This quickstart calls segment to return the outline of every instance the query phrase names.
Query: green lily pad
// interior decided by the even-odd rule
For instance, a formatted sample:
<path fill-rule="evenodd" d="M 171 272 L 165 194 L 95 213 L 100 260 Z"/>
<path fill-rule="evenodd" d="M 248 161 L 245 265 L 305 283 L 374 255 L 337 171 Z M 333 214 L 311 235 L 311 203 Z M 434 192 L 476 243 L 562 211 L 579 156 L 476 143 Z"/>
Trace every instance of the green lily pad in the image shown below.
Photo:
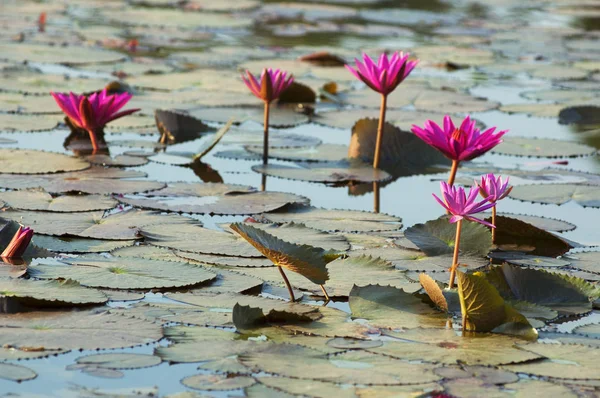
<path fill-rule="evenodd" d="M 576 229 L 576 225 L 563 220 L 560 220 L 552 218 L 529 215 L 508 213 L 499 212 L 498 215 L 512 218 L 523 221 L 536 227 L 547 231 L 558 232 L 565 232 L 570 231 Z M 489 213 L 484 213 L 486 219 L 491 217 Z"/>
<path fill-rule="evenodd" d="M 253 121 L 259 123 L 263 123 L 264 112 L 262 107 L 206 107 L 195 109 L 188 112 L 195 117 L 207 121 L 224 123 L 234 118 L 236 124 L 248 121 Z M 296 112 L 292 109 L 288 108 L 271 106 L 269 118 L 269 125 L 273 127 L 290 127 L 302 124 L 307 123 L 309 119 L 306 115 Z"/>
<path fill-rule="evenodd" d="M 51 173 L 81 170 L 89 168 L 90 164 L 84 160 L 57 153 L 38 151 L 34 150 L 14 149 L 0 148 L 0 159 L 2 162 L 2 173 L 13 174 L 36 174 Z"/>
<path fill-rule="evenodd" d="M 66 306 L 104 304 L 108 301 L 107 297 L 100 291 L 93 289 L 88 289 L 71 280 L 61 281 L 41 281 L 22 279 L 0 279 L 0 296 L 7 302 L 15 301 L 23 305 L 32 307 L 55 306 L 55 307 Z"/>
<path fill-rule="evenodd" d="M 0 363 L 0 379 L 18 382 L 35 379 L 37 377 L 37 373 L 30 369 L 24 366 L 16 364 L 6 363 Z"/>
<path fill-rule="evenodd" d="M 600 252 L 580 252 L 578 253 L 569 253 L 568 256 L 564 257 L 565 261 L 569 261 L 572 267 L 586 271 L 594 273 L 600 274 Z"/>
<path fill-rule="evenodd" d="M 27 115 L 16 113 L 8 113 L 6 114 L 0 114 L 0 131 L 11 132 L 33 132 L 50 130 L 56 127 L 61 120 L 59 115 Z"/>
<path fill-rule="evenodd" d="M 256 165 L 252 167 L 253 171 L 269 176 L 277 177 L 287 179 L 311 182 L 326 183 L 363 182 L 379 182 L 391 179 L 391 176 L 385 171 L 378 169 L 373 169 L 372 166 L 357 160 L 352 160 L 333 163 L 313 163 L 297 164 L 295 167 L 283 165 Z"/>
<path fill-rule="evenodd" d="M 2 43 L 0 46 L 1 59 L 18 63 L 29 62 L 56 64 L 69 64 L 67 65 L 113 62 L 119 61 L 125 59 L 125 55 L 115 51 L 110 51 L 92 47 L 68 46 L 49 46 L 37 44 L 25 43 Z"/>
<path fill-rule="evenodd" d="M 301 223 L 308 227 L 324 231 L 357 232 L 384 231 L 396 230 L 402 228 L 401 219 L 397 217 L 381 213 L 336 209 L 331 210 L 307 206 L 291 206 L 282 211 L 269 213 L 262 216 L 270 222 L 281 223 L 290 222 Z"/>
<path fill-rule="evenodd" d="M 563 157 L 573 157 L 591 155 L 595 155 L 598 149 L 575 142 L 540 138 L 531 138 L 510 136 L 510 137 L 503 138 L 503 142 L 492 150 L 493 153 L 497 153 L 505 155 L 517 156 L 536 157 L 556 158 Z"/>
<path fill-rule="evenodd" d="M 253 377 L 243 376 L 237 376 L 231 377 L 227 375 L 200 374 L 193 376 L 188 376 L 180 382 L 187 387 L 199 390 L 214 391 L 226 391 L 235 390 L 252 386 L 257 382 Z"/>
<path fill-rule="evenodd" d="M 404 291 L 390 286 L 369 285 L 364 287 L 354 286 L 349 296 L 349 302 L 353 318 L 363 318 L 368 320 L 370 324 L 376 327 L 392 329 L 399 328 L 436 327 L 443 327 L 446 320 L 446 315 L 434 309 L 415 296 Z"/>
<path fill-rule="evenodd" d="M 35 245 L 52 252 L 63 253 L 93 253 L 108 252 L 123 247 L 131 246 L 136 242 L 133 240 L 110 240 L 88 239 L 68 237 L 58 237 L 46 235 L 34 235 L 32 242 Z"/>
<path fill-rule="evenodd" d="M 115 370 L 120 369 L 137 369 L 155 366 L 163 362 L 160 358 L 152 355 L 129 353 L 108 353 L 106 354 L 94 354 L 80 357 L 75 360 L 76 363 L 81 365 L 92 366 L 104 369 L 111 369 Z"/>
<path fill-rule="evenodd" d="M 417 224 L 409 228 L 405 232 L 405 236 L 429 256 L 435 256 L 445 254 L 453 253 L 454 249 L 454 242 L 456 234 L 456 224 L 451 224 L 444 217 L 439 219 L 430 221 L 424 224 Z M 487 255 L 492 247 L 492 243 L 491 234 L 488 228 L 480 224 L 466 221 L 462 226 L 461 230 L 460 251 L 467 255 L 476 255 L 483 256 Z"/>
<path fill-rule="evenodd" d="M 70 278 L 77 281 L 85 286 L 115 289 L 144 289 L 167 288 L 191 286 L 216 279 L 216 274 L 199 267 L 180 262 L 139 259 L 119 257 L 107 258 L 95 255 L 89 255 L 63 261 L 73 266 L 62 266 L 40 265 L 29 268 L 29 273 L 37 278 L 48 279 Z"/>
<path fill-rule="evenodd" d="M 125 317 L 100 311 L 81 311 L 77 312 L 33 312 L 4 315 L 0 322 L 3 332 L 0 337 L 0 343 L 5 347 L 12 347 L 17 351 L 15 357 L 27 357 L 27 351 L 39 351 L 50 355 L 59 351 L 80 349 L 84 350 L 121 348 L 154 342 L 162 338 L 162 330 L 160 325 L 138 319 Z M 96 331 L 90 336 L 90 330 Z"/>
<path fill-rule="evenodd" d="M 348 158 L 348 146 L 336 144 L 323 144 L 316 147 L 286 148 L 275 148 L 269 150 L 269 158 L 288 161 L 319 162 L 338 162 Z M 254 146 L 246 146 L 245 149 L 252 154 L 259 155 L 262 159 L 262 147 Z"/>
<path fill-rule="evenodd" d="M 499 251 L 495 252 L 488 253 L 489 258 L 495 261 L 501 261 L 520 266 L 531 267 L 547 267 L 549 268 L 569 266 L 571 262 L 562 258 L 559 259 L 551 257 L 535 256 L 525 254 L 521 252 L 508 252 Z"/>
<path fill-rule="evenodd" d="M 139 232 L 143 228 L 158 224 L 164 227 L 172 224 L 176 224 L 183 228 L 184 224 L 197 224 L 194 220 L 178 215 L 164 215 L 154 212 L 133 210 L 117 213 L 104 217 L 102 212 L 60 213 L 9 210 L 2 213 L 3 218 L 17 221 L 30 226 L 38 233 L 59 236 L 73 236 L 98 239 L 125 240 L 140 239 Z"/>
<path fill-rule="evenodd" d="M 538 203 L 562 205 L 572 200 L 584 207 L 600 207 L 600 187 L 588 185 L 570 184 L 543 184 L 541 185 L 522 185 L 512 191 L 509 196 L 514 199 Z"/>
<path fill-rule="evenodd" d="M 126 155 L 119 155 L 112 157 L 108 155 L 96 154 L 94 155 L 90 155 L 85 157 L 86 160 L 93 164 L 102 166 L 113 167 L 135 167 L 144 165 L 148 163 L 148 159 L 142 157 L 138 157 Z"/>
<path fill-rule="evenodd" d="M 29 191 L 24 190 L 20 191 L 12 191 L 0 193 L 0 200 L 4 201 L 8 206 L 15 209 L 60 212 L 81 212 L 99 210 L 107 210 L 115 207 L 118 202 L 108 196 L 98 195 L 69 195 L 54 197 L 47 193 L 39 190 Z"/>
<path fill-rule="evenodd" d="M 356 123 L 360 119 L 366 118 L 379 120 L 379 110 L 361 110 L 359 118 L 357 115 L 357 111 L 353 109 L 347 110 L 324 112 L 318 114 L 313 121 L 319 124 L 342 129 L 351 129 Z M 422 124 L 424 120 L 430 119 L 435 120 L 442 120 L 443 114 L 417 111 L 397 110 L 388 110 L 386 113 L 386 122 L 392 125 L 396 126 L 408 132 L 413 124 Z"/>

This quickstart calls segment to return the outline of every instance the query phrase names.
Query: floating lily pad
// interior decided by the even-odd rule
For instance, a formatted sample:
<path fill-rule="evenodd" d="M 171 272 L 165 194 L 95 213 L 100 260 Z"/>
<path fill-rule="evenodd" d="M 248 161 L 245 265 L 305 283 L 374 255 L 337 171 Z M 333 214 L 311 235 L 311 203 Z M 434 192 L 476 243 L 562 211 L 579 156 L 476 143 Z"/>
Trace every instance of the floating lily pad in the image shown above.
<path fill-rule="evenodd" d="M 530 138 L 509 136 L 509 137 L 503 138 L 503 142 L 492 150 L 492 152 L 506 155 L 517 156 L 540 157 L 554 158 L 563 157 L 571 157 L 591 155 L 596 153 L 598 149 L 575 142 L 540 138 Z"/>
<path fill-rule="evenodd" d="M 233 234 L 203 228 L 197 225 L 176 225 L 172 228 L 166 225 L 156 225 L 144 227 L 141 232 L 148 243 L 155 246 L 168 248 L 188 252 L 218 255 L 248 257 L 263 257 L 259 252 L 244 240 Z"/>
<path fill-rule="evenodd" d="M 309 163 L 296 167 L 281 165 L 254 165 L 251 170 L 265 175 L 294 180 L 324 183 L 342 183 L 351 181 L 358 182 L 368 182 L 385 181 L 391 179 L 391 176 L 383 170 L 375 169 L 370 165 L 357 161 L 345 161 L 333 163 Z"/>
<path fill-rule="evenodd" d="M 90 255 L 62 261 L 73 265 L 65 266 L 40 265 L 29 268 L 29 273 L 37 278 L 46 279 L 62 279 L 67 278 L 75 280 L 85 286 L 114 289 L 143 289 L 168 288 L 190 286 L 213 280 L 217 275 L 200 267 L 192 266 L 187 263 L 119 257 L 107 258 L 100 256 Z"/>
<path fill-rule="evenodd" d="M 29 61 L 30 62 L 57 64 L 85 64 L 111 62 L 115 62 L 125 59 L 125 55 L 119 52 L 104 50 L 100 48 L 75 46 L 49 46 L 25 43 L 2 43 L 0 46 L 0 59 L 20 63 Z"/>
<path fill-rule="evenodd" d="M 558 117 L 560 112 L 564 107 L 564 105 L 557 104 L 539 103 L 522 103 L 517 104 L 513 104 L 501 105 L 500 110 L 509 114 L 520 113 L 531 115 L 533 116 L 549 118 L 554 117 Z"/>
<path fill-rule="evenodd" d="M 242 257 L 206 254 L 180 251 L 175 251 L 175 255 L 185 260 L 190 260 L 205 264 L 221 266 L 244 267 L 274 267 L 273 263 L 269 260 L 265 258 L 251 257 Z"/>
<path fill-rule="evenodd" d="M 270 191 L 266 192 L 226 192 L 222 194 L 185 196 L 170 197 L 167 190 L 164 196 L 156 196 L 151 198 L 123 197 L 117 198 L 120 202 L 137 207 L 175 212 L 218 215 L 249 215 L 273 211 L 292 203 L 305 203 L 308 199 L 291 193 L 275 192 Z M 163 194 L 159 190 L 156 194 Z"/>
<path fill-rule="evenodd" d="M 126 155 L 118 155 L 114 157 L 107 155 L 95 154 L 97 155 L 90 155 L 84 158 L 91 163 L 102 166 L 117 167 L 132 167 L 141 166 L 148 163 L 147 159 L 143 157 L 138 157 Z"/>
<path fill-rule="evenodd" d="M 66 236 L 62 237 L 57 237 L 37 234 L 33 236 L 32 243 L 35 245 L 52 252 L 65 253 L 93 253 L 108 252 L 122 247 L 131 246 L 136 242 L 133 240 L 110 240 L 88 239 L 70 237 Z"/>
<path fill-rule="evenodd" d="M 2 173 L 13 174 L 39 174 L 81 170 L 89 168 L 90 164 L 84 160 L 57 153 L 29 150 L 0 148 L 0 159 L 2 162 Z"/>
<path fill-rule="evenodd" d="M 570 231 L 576 229 L 576 225 L 565 221 L 552 218 L 529 215 L 508 213 L 499 212 L 498 215 L 513 218 L 527 223 L 533 225 L 538 228 L 548 231 L 557 232 L 565 232 Z M 489 213 L 484 213 L 486 218 L 491 217 Z"/>
<path fill-rule="evenodd" d="M 399 230 L 402 226 L 400 218 L 386 214 L 369 212 L 337 209 L 330 210 L 306 206 L 294 206 L 286 209 L 286 212 L 274 212 L 262 215 L 271 222 L 280 223 L 290 222 L 301 223 L 308 227 L 324 231 L 359 232 Z"/>
<path fill-rule="evenodd" d="M 14 175 L 10 174 L 2 175 L 0 182 L 1 187 L 13 189 L 22 189 L 39 188 L 51 193 L 76 192 L 81 192 L 91 194 L 130 194 L 163 188 L 166 184 L 154 181 L 134 180 L 122 180 L 119 178 L 132 178 L 144 176 L 146 174 L 130 170 L 122 170 L 114 168 L 109 169 L 93 167 L 90 169 L 78 172 L 73 172 L 37 175 L 25 178 L 21 175 Z"/>
<path fill-rule="evenodd" d="M 129 353 L 110 353 L 106 354 L 94 354 L 80 357 L 75 360 L 76 363 L 81 365 L 92 366 L 105 369 L 137 369 L 155 366 L 163 362 L 160 358 L 152 355 Z"/>
<path fill-rule="evenodd" d="M 549 185 L 543 184 L 541 185 L 524 185 L 512 190 L 509 196 L 515 199 L 540 203 L 562 205 L 572 200 L 585 207 L 600 207 L 600 187 L 596 186 L 572 184 L 553 184 Z"/>
<path fill-rule="evenodd" d="M 496 261 L 503 261 L 514 265 L 530 267 L 564 267 L 569 265 L 572 263 L 564 259 L 559 259 L 551 257 L 535 256 L 530 255 L 520 252 L 509 252 L 498 251 L 487 254 L 489 258 Z"/>
<path fill-rule="evenodd" d="M 283 398 L 289 398 L 299 396 L 324 397 L 349 398 L 357 397 L 355 388 L 344 386 L 339 386 L 332 383 L 313 380 L 309 382 L 305 380 L 287 377 L 275 376 L 262 376 L 257 378 L 261 384 L 259 385 L 270 387 L 274 394 L 278 394 Z M 255 393 L 254 391 L 249 394 L 246 389 L 247 397 L 253 397 L 250 394 Z M 255 397 L 262 396 L 266 395 L 256 395 Z M 254 390 L 260 394 L 260 391 Z"/>
<path fill-rule="evenodd" d="M 206 107 L 189 111 L 191 115 L 202 120 L 225 123 L 233 117 L 236 124 L 251 120 L 258 123 L 263 123 L 263 107 Z M 308 122 L 309 118 L 305 115 L 297 112 L 290 108 L 276 107 L 272 106 L 270 110 L 269 121 L 270 126 L 277 127 L 289 127 L 294 126 Z"/>
<path fill-rule="evenodd" d="M 417 297 L 402 290 L 389 286 L 369 285 L 364 287 L 354 286 L 349 296 L 349 302 L 353 318 L 363 318 L 368 320 L 370 324 L 376 327 L 392 329 L 399 328 L 436 327 L 443 327 L 446 320 L 446 314 L 439 312 L 423 302 Z"/>
<path fill-rule="evenodd" d="M 20 382 L 33 379 L 37 377 L 37 373 L 30 369 L 24 366 L 16 364 L 6 363 L 0 363 L 0 378 L 6 380 Z"/>
<path fill-rule="evenodd" d="M 414 102 L 415 108 L 420 111 L 430 111 L 434 112 L 442 109 L 446 112 L 451 113 L 458 113 L 481 112 L 492 110 L 499 107 L 501 103 L 489 101 L 484 98 L 475 97 L 468 94 L 446 90 L 424 90 L 419 93 Z"/>
<path fill-rule="evenodd" d="M 424 224 L 417 224 L 409 228 L 405 232 L 405 236 L 429 256 L 434 256 L 453 253 L 454 249 L 454 243 L 456 232 L 456 224 L 451 224 L 444 217 L 439 219 L 430 221 Z M 491 234 L 488 228 L 480 224 L 468 221 L 462 225 L 461 232 L 460 251 L 467 255 L 476 255 L 483 256 L 487 255 L 492 247 L 492 243 Z"/>
<path fill-rule="evenodd" d="M 596 365 L 600 355 L 600 350 L 581 345 L 564 345 L 531 343 L 533 344 L 521 345 L 520 348 L 529 352 L 548 358 L 547 360 L 515 365 L 505 366 L 503 367 L 514 372 L 561 379 L 573 379 L 577 380 L 586 379 L 591 379 L 596 380 L 600 378 L 596 369 Z"/>
<path fill-rule="evenodd" d="M 586 271 L 595 273 L 600 274 L 600 252 L 581 252 L 577 253 L 567 254 L 569 255 L 563 258 L 570 263 L 572 267 Z"/>
<path fill-rule="evenodd" d="M 110 12 L 106 15 L 110 20 L 128 25 L 145 25 L 167 27 L 176 27 L 182 29 L 196 29 L 200 28 L 209 29 L 230 29 L 247 27 L 253 23 L 251 19 L 233 16 L 226 14 L 199 12 L 187 12 L 183 10 L 173 10 L 153 8 L 129 8 L 114 12 Z"/>
<path fill-rule="evenodd" d="M 278 131 L 269 131 L 269 148 L 290 148 L 313 147 L 317 146 L 321 144 L 321 140 L 315 137 L 291 133 L 285 133 Z M 256 146 L 261 147 L 263 142 L 264 134 L 262 130 L 251 130 L 234 127 L 232 127 L 226 136 L 222 140 L 222 144 L 233 144 L 247 146 Z"/>
<path fill-rule="evenodd" d="M 97 210 L 107 210 L 115 207 L 118 202 L 108 196 L 96 195 L 70 195 L 54 197 L 47 193 L 42 191 L 12 191 L 0 193 L 0 200 L 4 201 L 8 206 L 15 209 L 58 212 L 81 212 Z"/>
<path fill-rule="evenodd" d="M 357 121 L 362 118 L 379 119 L 379 110 L 372 110 L 361 110 L 359 118 L 356 110 L 346 110 L 326 112 L 319 113 L 314 119 L 314 122 L 328 126 L 344 129 L 351 129 Z M 386 113 L 386 122 L 392 125 L 396 126 L 408 132 L 413 124 L 422 124 L 424 120 L 430 119 L 435 120 L 441 120 L 443 115 L 435 113 L 427 112 L 398 110 L 388 110 Z"/>
<path fill-rule="evenodd" d="M 103 304 L 107 302 L 107 297 L 99 291 L 94 289 L 88 289 L 71 280 L 63 281 L 40 281 L 21 279 L 13 279 L 9 280 L 0 280 L 0 296 L 7 300 L 15 300 L 24 305 L 33 307 L 86 305 Z"/>
<path fill-rule="evenodd" d="M 50 130 L 57 126 L 61 118 L 57 116 L 35 115 L 26 115 L 14 113 L 10 113 L 6 114 L 0 114 L 0 131 L 15 132 L 33 132 Z"/>
<path fill-rule="evenodd" d="M 496 369 L 491 367 L 479 366 L 466 366 L 462 367 L 441 367 L 434 370 L 434 373 L 447 379 L 465 379 L 474 377 L 489 385 L 493 384 L 500 385 L 510 383 L 514 383 L 519 381 L 519 376 L 512 372 Z"/>
<path fill-rule="evenodd" d="M 45 352 L 49 355 L 58 350 L 95 349 L 107 349 L 127 347 L 150 343 L 162 338 L 162 330 L 159 324 L 155 324 L 143 320 L 94 311 L 80 311 L 78 312 L 34 312 L 4 315 L 0 322 L 3 332 L 0 337 L 0 343 L 5 347 L 10 346 L 26 357 L 26 351 L 36 351 Z M 91 336 L 90 330 L 95 331 Z"/>
<path fill-rule="evenodd" d="M 60 236 L 73 236 L 98 239 L 125 240 L 140 239 L 139 232 L 141 228 L 159 223 L 163 228 L 170 224 L 176 224 L 181 227 L 186 224 L 196 224 L 191 219 L 176 215 L 163 215 L 153 212 L 131 210 L 113 214 L 103 218 L 103 212 L 59 213 L 8 210 L 2 213 L 2 217 L 23 223 L 32 227 L 37 233 Z"/>
<path fill-rule="evenodd" d="M 277 148 L 269 150 L 269 157 L 276 159 L 290 161 L 326 162 L 338 162 L 348 158 L 348 147 L 344 145 L 332 144 L 323 144 L 316 147 L 300 148 Z M 262 148 L 259 147 L 247 146 L 246 150 L 252 154 L 260 155 L 262 158 Z"/>
<path fill-rule="evenodd" d="M 257 382 L 254 378 L 246 376 L 237 376 L 231 377 L 226 375 L 200 374 L 193 376 L 189 376 L 183 379 L 181 383 L 190 388 L 209 391 L 226 391 L 249 387 L 255 384 Z"/>

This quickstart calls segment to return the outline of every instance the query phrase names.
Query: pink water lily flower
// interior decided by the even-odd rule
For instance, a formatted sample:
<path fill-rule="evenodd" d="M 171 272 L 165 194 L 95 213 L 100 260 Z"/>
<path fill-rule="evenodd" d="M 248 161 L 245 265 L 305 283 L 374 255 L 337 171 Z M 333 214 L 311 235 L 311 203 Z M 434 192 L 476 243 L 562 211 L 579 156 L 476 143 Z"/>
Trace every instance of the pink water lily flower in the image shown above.
<path fill-rule="evenodd" d="M 246 85 L 256 97 L 268 103 L 273 101 L 278 98 L 286 90 L 291 86 L 294 80 L 293 76 L 291 74 L 288 76 L 287 72 L 278 69 L 266 68 L 261 72 L 260 83 L 248 70 L 242 75 L 242 79 Z"/>
<path fill-rule="evenodd" d="M 377 92 L 383 95 L 387 95 L 396 89 L 396 88 L 412 71 L 418 63 L 418 60 L 409 61 L 409 53 L 398 52 L 394 52 L 390 59 L 387 54 L 381 54 L 376 64 L 367 54 L 363 54 L 363 63 L 355 58 L 356 70 L 349 65 L 345 67 L 356 77 L 372 89 Z"/>
<path fill-rule="evenodd" d="M 415 125 L 412 126 L 412 132 L 425 142 L 438 150 L 451 160 L 458 161 L 471 160 L 487 152 L 502 142 L 501 138 L 508 131 L 505 130 L 495 133 L 496 127 L 492 127 L 482 132 L 476 127 L 476 121 L 467 116 L 458 128 L 456 128 L 450 116 L 446 115 L 444 118 L 443 128 L 431 120 L 425 121 L 425 127 L 421 128 Z"/>
<path fill-rule="evenodd" d="M 31 228 L 27 227 L 23 228 L 21 225 L 18 230 L 13 237 L 8 245 L 0 255 L 0 257 L 11 258 L 20 257 L 23 255 L 32 239 L 34 232 Z"/>
<path fill-rule="evenodd" d="M 512 191 L 513 187 L 508 185 L 510 179 L 507 177 L 504 183 L 501 176 L 496 177 L 493 173 L 489 173 L 488 175 L 482 176 L 480 181 L 475 180 L 475 184 L 479 187 L 480 193 L 482 197 L 487 198 L 488 201 L 494 203 L 506 197 Z"/>
<path fill-rule="evenodd" d="M 471 215 L 482 212 L 493 207 L 495 204 L 489 202 L 488 198 L 478 202 L 476 201 L 479 191 L 479 187 L 472 187 L 467 195 L 463 187 L 456 187 L 445 182 L 441 182 L 441 188 L 443 200 L 434 194 L 433 195 L 436 200 L 451 214 L 450 223 L 455 223 L 464 219 L 482 224 L 494 228 L 495 226 L 481 219 L 476 218 Z"/>
<path fill-rule="evenodd" d="M 139 109 L 120 110 L 132 97 L 130 93 L 109 94 L 105 89 L 98 93 L 94 93 L 88 96 L 71 93 L 57 93 L 51 92 L 51 94 L 59 106 L 69 119 L 75 126 L 86 130 L 90 135 L 94 152 L 98 150 L 98 145 L 97 136 L 101 131 L 105 125 L 112 121 L 139 111 Z"/>

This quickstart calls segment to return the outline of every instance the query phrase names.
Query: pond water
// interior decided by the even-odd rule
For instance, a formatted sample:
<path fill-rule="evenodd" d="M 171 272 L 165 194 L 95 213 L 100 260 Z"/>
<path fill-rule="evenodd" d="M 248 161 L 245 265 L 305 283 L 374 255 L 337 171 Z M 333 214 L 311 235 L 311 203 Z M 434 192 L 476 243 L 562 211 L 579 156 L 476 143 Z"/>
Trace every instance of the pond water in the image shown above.
<path fill-rule="evenodd" d="M 0 4 L 0 174 L 0 217 L 30 225 L 41 236 L 67 235 L 70 239 L 32 242 L 53 252 L 35 256 L 22 280 L 68 284 L 20 290 L 6 272 L 0 273 L 0 300 L 10 311 L 0 315 L 0 397 L 295 397 L 433 396 L 442 390 L 451 396 L 596 396 L 600 383 L 598 372 L 600 325 L 596 286 L 599 279 L 600 162 L 596 152 L 600 147 L 600 2 L 580 0 L 483 0 L 316 0 L 293 2 L 270 0 L 163 0 L 5 1 Z M 342 67 L 298 61 L 299 57 L 324 50 L 349 62 L 363 54 L 409 50 L 421 63 L 389 99 L 388 122 L 406 131 L 430 118 L 439 123 L 447 112 L 456 120 L 469 113 L 480 125 L 508 131 L 504 145 L 458 168 L 457 183 L 466 184 L 488 171 L 510 176 L 513 193 L 498 204 L 500 214 L 529 216 L 536 228 L 530 241 L 520 236 L 522 226 L 508 228 L 518 237 L 500 249 L 533 252 L 526 263 L 513 263 L 516 269 L 556 272 L 584 279 L 518 275 L 524 281 L 506 300 L 522 312 L 540 334 L 537 342 L 507 335 L 460 336 L 460 316 L 448 319 L 415 299 L 421 270 L 446 282 L 451 249 L 438 260 L 419 251 L 420 246 L 404 236 L 406 228 L 439 218 L 444 212 L 431 196 L 448 177 L 449 165 L 428 164 L 415 173 L 381 167 L 392 175 L 374 195 L 373 184 L 339 179 L 359 171 L 340 162 L 291 162 L 281 158 L 312 160 L 347 152 L 357 120 L 378 117 L 379 98 Z M 330 263 L 326 286 L 334 300 L 325 304 L 319 286 L 287 270 L 300 305 L 287 307 L 288 292 L 270 262 L 227 227 L 250 216 L 261 222 L 306 222 L 309 229 L 264 228 L 282 239 L 345 252 L 351 257 Z M 104 134 L 114 163 L 119 155 L 135 155 L 112 167 L 85 155 L 90 143 L 64 145 L 71 133 L 49 92 L 92 92 L 117 79 L 134 95 L 129 105 L 142 111 L 109 124 Z M 239 71 L 273 66 L 285 68 L 317 95 L 317 104 L 273 106 L 270 163 L 281 176 L 256 173 L 262 139 L 262 109 L 240 80 Z M 210 133 L 161 148 L 153 110 L 170 109 L 202 120 Z M 353 285 L 389 285 L 408 301 L 362 312 L 347 302 Z M 269 323 L 253 330 L 236 329 L 231 316 L 236 303 L 262 308 Z M 237 123 L 210 152 L 190 166 L 179 165 L 214 139 L 215 133 L 231 116 Z M 364 211 L 363 220 L 355 213 L 298 214 L 291 203 L 308 202 L 315 208 Z M 101 353 L 144 354 L 89 363 L 77 359 Z M 470 269 L 487 265 L 485 256 L 464 253 Z M 375 266 L 351 260 L 362 253 L 383 258 Z M 584 302 L 561 300 L 562 288 L 584 297 Z M 393 155 L 417 162 L 421 156 L 406 150 Z M 52 296 L 71 282 L 83 289 Z M 540 193 L 530 193 L 532 183 L 553 187 Z M 336 82 L 339 92 L 326 93 L 325 84 Z M 319 145 L 332 144 L 330 153 L 318 150 Z M 417 258 L 426 257 L 424 268 L 414 265 Z M 46 158 L 42 151 L 69 155 Z M 58 197 L 76 198 L 62 205 Z M 140 215 L 138 208 L 158 211 Z M 43 192 L 55 197 L 39 199 Z"/>

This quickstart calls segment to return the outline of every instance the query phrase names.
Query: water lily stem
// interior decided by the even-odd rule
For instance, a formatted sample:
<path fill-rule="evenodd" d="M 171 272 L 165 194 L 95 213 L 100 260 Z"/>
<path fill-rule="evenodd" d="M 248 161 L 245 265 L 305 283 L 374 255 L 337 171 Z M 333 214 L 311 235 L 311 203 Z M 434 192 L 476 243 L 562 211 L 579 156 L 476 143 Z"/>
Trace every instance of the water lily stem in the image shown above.
<path fill-rule="evenodd" d="M 449 288 L 451 289 L 454 287 L 454 283 L 456 270 L 458 266 L 458 260 L 460 241 L 461 232 L 462 220 L 457 221 L 456 232 L 453 259 L 451 268 L 450 273 Z"/>
<path fill-rule="evenodd" d="M 264 128 L 263 151 L 263 163 L 264 165 L 268 164 L 268 154 L 269 146 L 268 142 L 269 136 L 268 138 L 269 132 L 269 123 L 270 103 L 266 101 L 265 100 L 264 113 Z"/>
<path fill-rule="evenodd" d="M 457 160 L 453 160 L 449 178 L 448 179 L 448 185 L 452 186 L 454 184 L 455 178 L 459 164 L 459 161 Z"/>
<path fill-rule="evenodd" d="M 496 207 L 495 204 L 492 208 L 492 225 L 496 226 Z M 496 228 L 491 228 L 492 239 L 492 243 L 495 243 L 496 235 Z"/>
<path fill-rule="evenodd" d="M 88 131 L 92 145 L 93 150 L 92 153 L 92 154 L 96 154 L 98 151 L 99 147 L 96 133 L 92 130 L 88 130 Z"/>
<path fill-rule="evenodd" d="M 291 302 L 295 302 L 295 297 L 290 283 L 281 266 L 278 266 L 278 268 L 283 278 L 289 293 Z"/>
<path fill-rule="evenodd" d="M 325 303 L 328 303 L 330 301 L 330 297 L 327 292 L 324 286 L 325 285 L 319 285 L 323 293 L 326 300 Z"/>
<path fill-rule="evenodd" d="M 380 210 L 380 186 L 379 182 L 375 181 L 377 182 L 373 182 L 374 202 L 374 212 L 379 214 Z"/>
<path fill-rule="evenodd" d="M 385 122 L 385 115 L 387 104 L 387 95 L 382 94 L 381 99 L 381 106 L 380 111 L 378 128 L 376 142 L 373 166 L 375 168 L 379 167 L 380 154 L 380 150 L 383 133 Z"/>

